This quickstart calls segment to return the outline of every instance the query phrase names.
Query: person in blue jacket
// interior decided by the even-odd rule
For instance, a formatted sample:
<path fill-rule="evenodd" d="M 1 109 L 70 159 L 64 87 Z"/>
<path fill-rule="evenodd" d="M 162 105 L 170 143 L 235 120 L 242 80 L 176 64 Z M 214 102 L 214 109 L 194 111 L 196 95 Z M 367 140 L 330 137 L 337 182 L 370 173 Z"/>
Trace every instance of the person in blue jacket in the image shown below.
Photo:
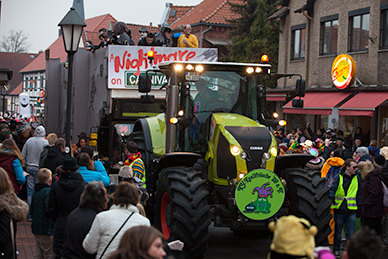
<path fill-rule="evenodd" d="M 92 161 L 87 153 L 83 153 L 81 152 L 77 157 L 78 170 L 77 170 L 82 176 L 85 181 L 89 183 L 89 182 L 94 181 L 101 181 L 106 189 L 109 185 L 110 181 L 110 179 L 106 172 L 104 167 L 104 172 L 100 171 L 95 171 L 95 169 Z"/>

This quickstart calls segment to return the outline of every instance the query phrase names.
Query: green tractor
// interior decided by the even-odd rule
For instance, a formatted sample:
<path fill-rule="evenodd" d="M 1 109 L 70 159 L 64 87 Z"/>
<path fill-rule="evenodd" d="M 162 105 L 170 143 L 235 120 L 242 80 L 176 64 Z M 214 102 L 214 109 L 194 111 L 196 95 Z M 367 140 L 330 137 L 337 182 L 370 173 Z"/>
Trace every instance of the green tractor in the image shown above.
<path fill-rule="evenodd" d="M 137 142 L 146 167 L 146 182 L 150 197 L 146 206 L 147 214 L 168 240 L 180 240 L 185 243 L 184 251 L 189 258 L 201 258 L 206 251 L 209 235 L 208 228 L 211 222 L 217 227 L 228 227 L 236 233 L 242 234 L 250 230 L 267 230 L 268 223 L 282 216 L 291 214 L 305 218 L 318 227 L 319 231 L 316 237 L 317 244 L 325 244 L 330 231 L 329 222 L 331 218 L 328 191 L 319 171 L 305 169 L 305 165 L 313 156 L 301 154 L 278 156 L 278 147 L 272 129 L 279 122 L 267 119 L 262 111 L 265 104 L 265 81 L 271 79 L 269 64 L 250 64 L 211 62 L 207 63 L 174 61 L 160 63 L 157 68 L 148 71 L 139 77 L 139 91 L 147 94 L 141 98 L 145 101 L 152 102 L 152 96 L 148 95 L 151 89 L 151 76 L 156 73 L 163 73 L 166 77 L 166 112 L 153 117 L 139 119 L 135 123 L 130 139 Z M 300 98 L 294 102 L 300 106 Z"/>

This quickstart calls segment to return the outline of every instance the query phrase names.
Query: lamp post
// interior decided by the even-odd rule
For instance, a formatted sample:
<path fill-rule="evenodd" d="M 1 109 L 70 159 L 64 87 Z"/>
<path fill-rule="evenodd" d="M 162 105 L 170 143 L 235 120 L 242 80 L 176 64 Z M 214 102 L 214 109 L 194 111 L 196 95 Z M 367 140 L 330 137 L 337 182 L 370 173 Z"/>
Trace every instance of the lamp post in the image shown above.
<path fill-rule="evenodd" d="M 61 27 L 62 35 L 64 43 L 65 50 L 68 55 L 68 78 L 67 95 L 66 118 L 66 132 L 65 130 L 66 138 L 66 147 L 65 152 L 70 154 L 70 135 L 71 115 L 72 81 L 73 59 L 74 54 L 77 52 L 79 43 L 81 36 L 82 31 L 86 24 L 75 10 L 73 6 L 58 25 Z"/>

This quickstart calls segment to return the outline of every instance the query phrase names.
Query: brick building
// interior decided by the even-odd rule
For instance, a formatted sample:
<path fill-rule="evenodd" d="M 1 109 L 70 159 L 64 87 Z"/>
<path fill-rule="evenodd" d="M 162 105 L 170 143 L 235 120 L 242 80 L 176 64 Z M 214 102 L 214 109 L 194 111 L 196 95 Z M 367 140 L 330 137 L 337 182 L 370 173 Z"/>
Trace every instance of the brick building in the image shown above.
<path fill-rule="evenodd" d="M 304 99 L 304 109 L 293 108 L 290 101 L 293 97 L 296 77 L 291 80 L 284 78 L 278 79 L 278 89 L 269 90 L 267 99 L 273 101 L 271 106 L 287 119 L 289 123 L 288 130 L 300 126 L 305 126 L 308 121 L 316 128 L 323 127 L 337 128 L 353 134 L 356 127 L 362 127 L 366 144 L 371 139 L 377 139 L 379 146 L 388 145 L 388 43 L 388 0 L 350 0 L 346 1 L 328 0 L 283 0 L 282 6 L 267 19 L 275 26 L 274 21 L 279 20 L 278 26 L 279 36 L 279 58 L 278 73 L 299 74 L 306 80 L 306 95 Z M 351 75 L 354 82 L 345 89 L 341 90 L 333 85 L 332 70 L 333 62 L 339 54 L 347 54 L 354 59 L 356 67 Z"/>

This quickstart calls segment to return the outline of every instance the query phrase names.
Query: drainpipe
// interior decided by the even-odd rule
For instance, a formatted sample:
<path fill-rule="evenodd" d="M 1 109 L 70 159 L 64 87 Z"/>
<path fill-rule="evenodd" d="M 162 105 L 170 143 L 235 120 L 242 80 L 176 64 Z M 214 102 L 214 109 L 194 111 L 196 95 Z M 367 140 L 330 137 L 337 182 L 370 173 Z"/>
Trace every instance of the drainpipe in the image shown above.
<path fill-rule="evenodd" d="M 201 35 L 201 47 L 200 45 L 201 49 L 203 47 L 204 35 L 204 34 L 212 29 L 212 25 L 210 25 L 210 27 L 202 32 Z"/>

